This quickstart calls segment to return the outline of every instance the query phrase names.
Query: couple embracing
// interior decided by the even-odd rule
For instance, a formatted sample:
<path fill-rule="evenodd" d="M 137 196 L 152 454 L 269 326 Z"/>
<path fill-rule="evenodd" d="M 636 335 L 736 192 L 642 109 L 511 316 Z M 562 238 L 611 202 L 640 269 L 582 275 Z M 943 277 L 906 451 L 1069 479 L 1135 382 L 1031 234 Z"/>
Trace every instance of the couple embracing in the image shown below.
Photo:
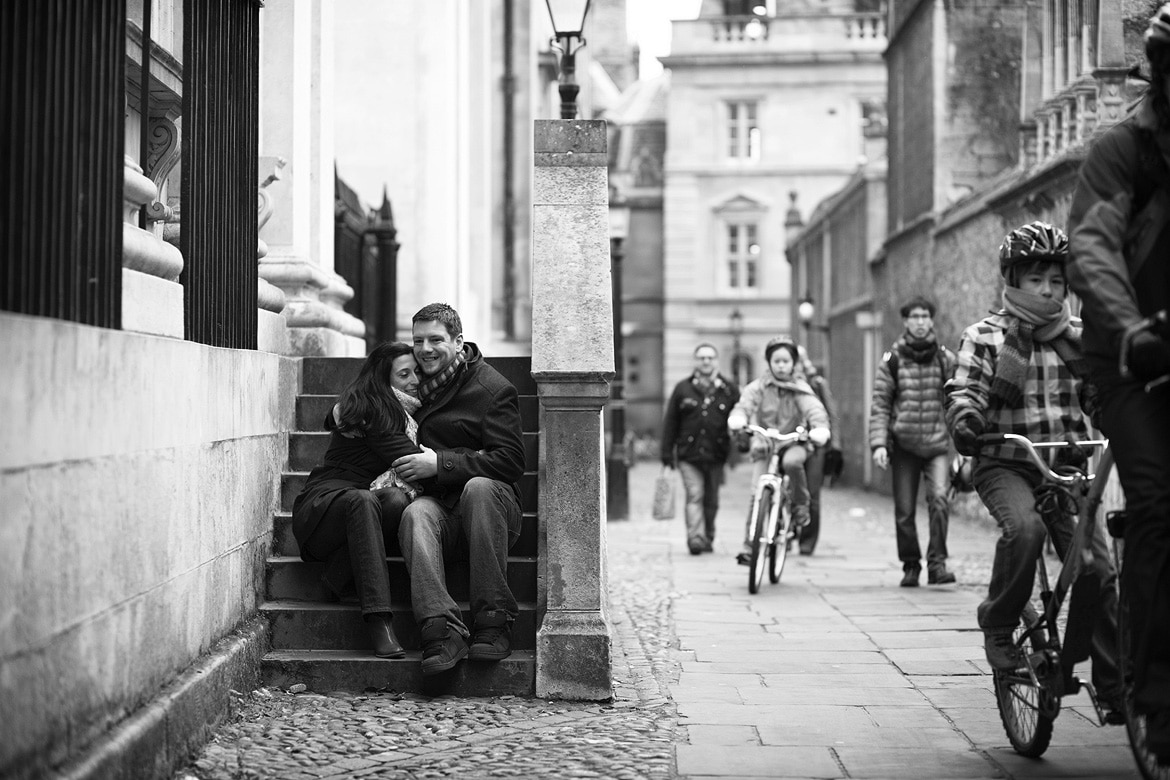
<path fill-rule="evenodd" d="M 432 303 L 419 310 L 412 319 L 412 345 L 385 342 L 370 353 L 356 379 L 342 393 L 324 423 L 332 435 L 322 465 L 312 471 L 293 508 L 293 529 L 304 561 L 325 561 L 324 584 L 341 600 L 354 589 L 374 651 L 379 657 L 400 658 L 406 655 L 393 630 L 385 540 L 397 536 L 411 580 L 411 606 L 421 631 L 423 674 L 429 676 L 449 670 L 464 658 L 498 662 L 511 654 L 511 629 L 519 609 L 507 583 L 507 553 L 519 536 L 522 517 L 517 483 L 525 467 L 517 392 L 513 385 L 486 363 L 476 344 L 464 341 L 459 313 L 445 303 Z M 470 629 L 445 585 L 445 561 L 465 557 L 470 569 Z"/>

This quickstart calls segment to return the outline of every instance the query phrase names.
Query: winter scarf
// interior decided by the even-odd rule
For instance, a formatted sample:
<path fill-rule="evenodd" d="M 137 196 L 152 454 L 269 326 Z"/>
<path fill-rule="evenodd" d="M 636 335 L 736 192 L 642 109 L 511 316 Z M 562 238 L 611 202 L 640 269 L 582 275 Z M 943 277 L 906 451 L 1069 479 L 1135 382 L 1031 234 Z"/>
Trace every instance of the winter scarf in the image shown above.
<path fill-rule="evenodd" d="M 403 490 L 412 501 L 422 492 L 420 487 L 399 477 L 392 467 L 374 479 L 370 486 L 371 491 L 389 487 L 397 487 Z M 422 406 L 420 400 L 403 392 L 397 388 L 392 388 L 395 396 L 403 407 L 406 422 L 405 433 L 412 442 L 417 444 L 418 423 L 414 420 L 413 414 Z"/>
<path fill-rule="evenodd" d="M 692 384 L 705 396 L 709 396 L 714 393 L 717 389 L 724 387 L 725 383 L 718 373 L 714 373 L 709 377 L 705 377 L 696 370 L 692 377 Z"/>
<path fill-rule="evenodd" d="M 906 333 L 902 341 L 902 349 L 907 357 L 916 363 L 927 363 L 933 360 L 938 350 L 938 346 L 935 333 L 932 329 L 922 339 L 917 339 Z"/>
<path fill-rule="evenodd" d="M 991 397 L 1005 407 L 1016 407 L 1022 399 L 1023 389 L 1035 342 L 1050 343 L 1075 376 L 1082 379 L 1087 373 L 1079 339 L 1069 331 L 1071 312 L 1067 300 L 1060 302 L 1013 287 L 1005 287 L 1002 298 L 1004 308 L 1014 319 L 1005 334 L 1004 345 L 997 358 L 996 370 L 991 387 Z"/>
<path fill-rule="evenodd" d="M 434 376 L 426 379 L 420 383 L 418 390 L 422 403 L 428 403 L 455 378 L 459 371 L 466 361 L 465 352 L 461 350 L 447 367 Z"/>

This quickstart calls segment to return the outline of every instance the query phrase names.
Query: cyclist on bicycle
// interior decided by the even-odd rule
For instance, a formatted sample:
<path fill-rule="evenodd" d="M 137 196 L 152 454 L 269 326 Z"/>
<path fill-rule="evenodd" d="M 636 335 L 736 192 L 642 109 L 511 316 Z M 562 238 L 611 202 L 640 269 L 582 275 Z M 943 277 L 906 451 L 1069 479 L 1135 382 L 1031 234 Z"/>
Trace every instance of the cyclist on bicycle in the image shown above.
<path fill-rule="evenodd" d="M 809 445 L 797 443 L 786 448 L 781 460 L 782 471 L 788 476 L 794 526 L 801 530 L 810 520 L 810 496 L 804 467 L 811 446 L 823 446 L 830 441 L 829 419 L 824 406 L 799 369 L 799 353 L 796 345 L 791 339 L 780 337 L 768 341 L 764 353 L 768 369 L 762 376 L 746 385 L 728 420 L 729 429 L 736 432 L 749 423 L 788 434 L 801 426 L 809 431 Z M 767 467 L 771 451 L 771 443 L 759 436 L 753 436 L 750 453 L 753 464 L 753 485 Z M 737 555 L 737 563 L 750 566 L 751 543 L 745 538 L 744 549 Z M 745 537 L 750 533 L 751 517 L 745 528 Z"/>
<path fill-rule="evenodd" d="M 987 596 L 977 609 L 978 624 L 984 632 L 986 657 L 993 669 L 1015 669 L 1021 660 L 1011 636 L 1031 595 L 1047 521 L 1058 553 L 1063 557 L 1071 539 L 1073 524 L 1069 516 L 1041 518 L 1033 492 L 1043 480 L 1020 446 L 1008 442 L 981 449 L 977 437 L 984 433 L 1016 433 L 1035 440 L 1081 440 L 1090 438 L 1087 409 L 1092 407 L 1092 385 L 1083 381 L 1085 369 L 1080 347 L 1080 321 L 1071 315 L 1066 295 L 1065 268 L 1068 257 L 1068 239 L 1060 229 L 1043 222 L 1032 222 L 1008 233 L 999 250 L 999 265 L 1005 283 L 1001 310 L 968 327 L 961 336 L 955 373 L 946 384 L 946 419 L 959 453 L 975 456 L 973 482 L 984 504 L 1001 528 Z M 1110 722 L 1116 722 L 1121 711 L 1120 682 L 1116 659 L 1116 576 L 1100 526 L 1092 542 L 1094 565 L 1102 584 L 1099 617 L 1094 625 L 1092 677 L 1104 709 L 1110 712 Z"/>
<path fill-rule="evenodd" d="M 1170 373 L 1170 342 L 1151 331 L 1138 332 L 1125 355 L 1121 355 L 1123 332 L 1144 318 L 1170 307 L 1170 6 L 1167 2 L 1153 14 L 1145 38 L 1152 85 L 1132 113 L 1104 133 L 1090 149 L 1081 169 L 1069 217 L 1072 255 L 1068 282 L 1083 304 L 1085 352 L 1093 379 L 1101 391 L 1101 428 L 1110 440 L 1127 503 L 1122 584 L 1130 616 L 1135 712 L 1147 715 L 1147 746 L 1163 764 L 1170 764 L 1170 390 L 1166 385 L 1146 393 L 1144 383 Z M 1125 358 L 1130 376 L 1122 376 L 1119 358 Z"/>

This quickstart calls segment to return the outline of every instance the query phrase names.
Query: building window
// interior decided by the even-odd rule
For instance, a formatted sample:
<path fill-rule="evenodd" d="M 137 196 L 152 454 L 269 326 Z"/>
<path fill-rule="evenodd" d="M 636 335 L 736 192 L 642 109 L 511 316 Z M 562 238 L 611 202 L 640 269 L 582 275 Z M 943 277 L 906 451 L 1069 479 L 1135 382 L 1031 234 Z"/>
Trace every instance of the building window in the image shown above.
<path fill-rule="evenodd" d="M 727 103 L 728 158 L 758 160 L 760 156 L 760 143 L 761 137 L 757 119 L 758 113 L 758 105 L 756 101 L 736 101 Z"/>
<path fill-rule="evenodd" d="M 760 249 L 757 225 L 753 223 L 731 223 L 726 226 L 726 243 L 725 248 L 728 273 L 728 286 L 734 289 L 756 289 L 759 285 L 758 271 L 760 258 Z"/>

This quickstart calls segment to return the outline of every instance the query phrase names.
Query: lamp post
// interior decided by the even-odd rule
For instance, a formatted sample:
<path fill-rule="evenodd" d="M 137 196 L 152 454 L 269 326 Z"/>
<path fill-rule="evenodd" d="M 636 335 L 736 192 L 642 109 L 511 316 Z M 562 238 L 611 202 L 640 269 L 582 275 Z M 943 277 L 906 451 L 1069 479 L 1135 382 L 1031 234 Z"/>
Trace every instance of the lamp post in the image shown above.
<path fill-rule="evenodd" d="M 741 374 L 741 337 L 743 330 L 743 316 L 738 308 L 734 308 L 729 315 L 732 340 L 731 373 L 736 385 L 742 387 L 743 381 Z"/>
<path fill-rule="evenodd" d="M 611 520 L 629 518 L 628 468 L 625 441 L 625 422 L 623 332 L 622 278 L 623 243 L 629 232 L 630 210 L 628 206 L 611 204 L 609 210 L 613 324 L 615 374 L 611 389 L 610 411 L 611 437 L 610 455 L 607 461 L 607 518 Z"/>
<path fill-rule="evenodd" d="M 561 59 L 559 81 L 559 92 L 561 100 L 560 113 L 562 119 L 575 119 L 577 114 L 576 98 L 580 88 L 575 80 L 575 54 L 585 43 L 583 36 L 584 23 L 591 0 L 546 0 L 554 32 L 552 46 L 561 52 Z M 574 38 L 579 42 L 574 47 Z"/>
<path fill-rule="evenodd" d="M 829 361 L 829 354 L 831 346 L 830 337 L 830 326 L 815 323 L 816 313 L 816 306 L 810 295 L 806 292 L 804 296 L 798 303 L 797 316 L 806 333 L 807 342 L 807 331 L 816 330 L 824 333 L 825 347 L 821 356 L 824 367 L 824 373 L 827 379 L 830 370 Z"/>

